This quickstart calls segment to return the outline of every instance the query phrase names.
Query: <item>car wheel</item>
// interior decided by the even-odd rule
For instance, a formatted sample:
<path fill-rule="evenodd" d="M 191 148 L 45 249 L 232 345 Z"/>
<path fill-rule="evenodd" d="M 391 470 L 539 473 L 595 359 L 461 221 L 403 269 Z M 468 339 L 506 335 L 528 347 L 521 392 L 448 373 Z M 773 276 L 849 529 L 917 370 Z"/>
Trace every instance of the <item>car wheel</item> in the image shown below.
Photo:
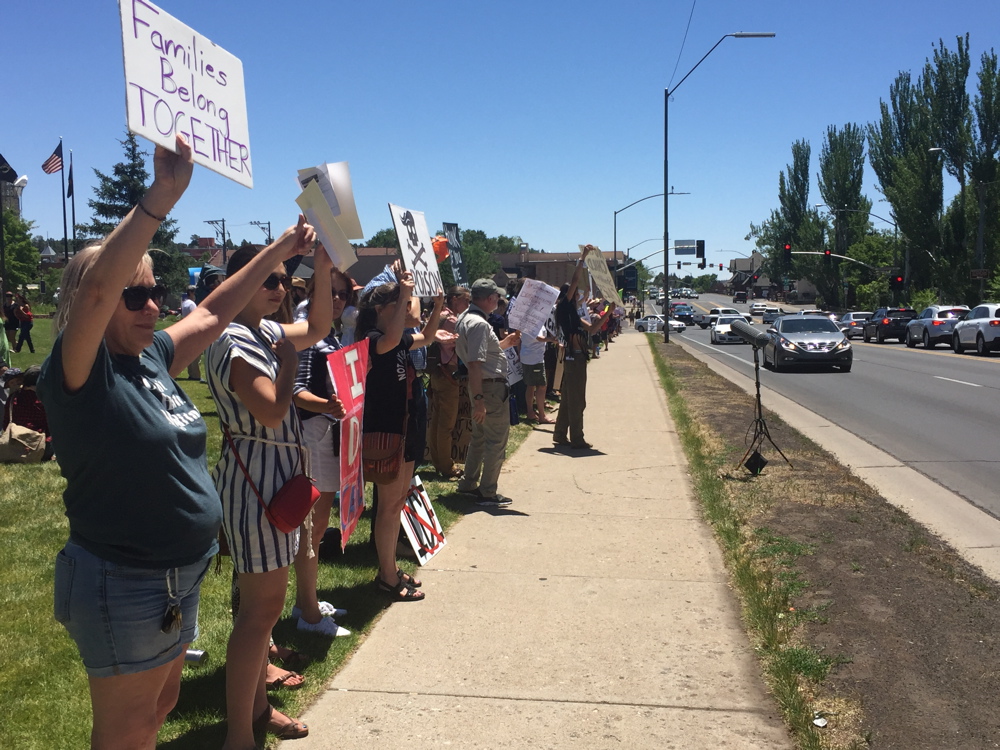
<path fill-rule="evenodd" d="M 776 353 L 772 364 L 772 368 L 775 373 L 780 372 L 781 368 L 780 359 Z"/>
<path fill-rule="evenodd" d="M 979 356 L 988 356 L 989 352 L 989 348 L 986 344 L 985 339 L 981 333 L 977 335 L 976 344 L 976 351 Z"/>
<path fill-rule="evenodd" d="M 645 332 L 645 326 L 643 326 L 639 325 L 641 326 L 636 326 L 636 330 L 641 333 L 644 332 Z"/>
<path fill-rule="evenodd" d="M 954 352 L 958 354 L 964 354 L 964 347 L 960 340 L 959 335 L 955 332 L 952 339 L 952 347 Z"/>
<path fill-rule="evenodd" d="M 876 337 L 877 343 L 881 344 L 885 344 L 885 338 L 884 334 L 880 329 L 876 329 Z"/>
<path fill-rule="evenodd" d="M 905 344 L 908 348 L 914 348 L 917 342 L 911 339 L 909 330 L 908 329 L 904 338 Z"/>
<path fill-rule="evenodd" d="M 934 345 L 930 340 L 929 333 L 925 330 L 923 334 L 923 347 L 926 349 L 930 349 L 934 347 Z"/>
<path fill-rule="evenodd" d="M 848 363 L 840 365 L 840 371 L 844 373 L 848 373 L 851 372 L 852 367 L 852 363 Z"/>
<path fill-rule="evenodd" d="M 863 332 L 863 339 L 864 343 L 870 343 L 870 336 L 866 327 Z"/>

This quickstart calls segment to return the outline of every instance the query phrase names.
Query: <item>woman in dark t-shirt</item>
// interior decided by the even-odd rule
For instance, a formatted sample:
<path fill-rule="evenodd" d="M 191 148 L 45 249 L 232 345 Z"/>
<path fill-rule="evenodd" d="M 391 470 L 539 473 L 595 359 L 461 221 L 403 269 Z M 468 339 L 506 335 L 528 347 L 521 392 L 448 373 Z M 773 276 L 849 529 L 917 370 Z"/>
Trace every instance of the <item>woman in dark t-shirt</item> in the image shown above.
<path fill-rule="evenodd" d="M 381 285 L 369 291 L 362 299 L 356 334 L 357 340 L 368 337 L 370 367 L 366 382 L 366 403 L 363 428 L 364 437 L 363 454 L 365 476 L 370 478 L 378 489 L 379 502 L 373 532 L 379 560 L 378 587 L 397 601 L 417 601 L 425 597 L 418 589 L 420 582 L 399 570 L 396 564 L 395 550 L 400 517 L 418 456 L 407 455 L 405 445 L 408 402 L 412 396 L 412 384 L 416 374 L 408 356 L 409 350 L 425 346 L 435 338 L 443 303 L 443 293 L 439 290 L 434 299 L 433 311 L 419 334 L 406 333 L 405 329 L 419 325 L 419 299 L 412 296 L 414 285 L 410 272 L 404 272 L 398 283 Z"/>

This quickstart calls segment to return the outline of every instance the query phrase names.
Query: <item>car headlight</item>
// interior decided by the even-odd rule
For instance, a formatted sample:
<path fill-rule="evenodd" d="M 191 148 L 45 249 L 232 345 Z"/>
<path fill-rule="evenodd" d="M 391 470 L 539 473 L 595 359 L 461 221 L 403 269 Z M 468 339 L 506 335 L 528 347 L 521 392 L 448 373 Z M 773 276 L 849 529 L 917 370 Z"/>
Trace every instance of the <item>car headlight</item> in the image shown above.
<path fill-rule="evenodd" d="M 798 347 L 795 343 L 784 337 L 779 337 L 778 342 L 781 347 L 785 349 L 794 350 L 798 349 Z"/>
<path fill-rule="evenodd" d="M 852 347 L 850 342 L 845 338 L 833 348 L 834 351 L 851 349 Z"/>

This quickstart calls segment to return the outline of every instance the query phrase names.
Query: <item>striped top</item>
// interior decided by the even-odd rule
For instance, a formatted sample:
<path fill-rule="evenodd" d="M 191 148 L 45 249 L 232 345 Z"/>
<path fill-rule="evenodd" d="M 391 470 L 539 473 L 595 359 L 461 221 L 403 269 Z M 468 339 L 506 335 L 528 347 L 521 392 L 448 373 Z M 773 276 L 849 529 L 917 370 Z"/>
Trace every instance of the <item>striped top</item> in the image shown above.
<path fill-rule="evenodd" d="M 242 359 L 272 380 L 276 379 L 280 364 L 272 349 L 273 344 L 285 336 L 282 327 L 273 321 L 263 320 L 257 330 L 238 323 L 231 323 L 222 335 L 208 348 L 206 357 L 210 391 L 215 402 L 221 427 L 228 429 L 249 475 L 266 503 L 293 476 L 303 472 L 300 449 L 301 439 L 301 424 L 293 406 L 278 428 L 270 428 L 258 422 L 230 386 L 231 364 L 236 359 Z M 245 475 L 233 456 L 229 442 L 224 439 L 219 460 L 211 474 L 223 504 L 224 521 L 227 528 L 255 525 L 264 531 L 263 538 L 254 540 L 253 544 L 276 545 L 290 551 L 294 543 L 268 524 L 256 495 L 247 483 Z M 258 556 L 263 550 L 233 550 L 233 555 Z M 286 557 L 279 552 L 279 559 Z"/>

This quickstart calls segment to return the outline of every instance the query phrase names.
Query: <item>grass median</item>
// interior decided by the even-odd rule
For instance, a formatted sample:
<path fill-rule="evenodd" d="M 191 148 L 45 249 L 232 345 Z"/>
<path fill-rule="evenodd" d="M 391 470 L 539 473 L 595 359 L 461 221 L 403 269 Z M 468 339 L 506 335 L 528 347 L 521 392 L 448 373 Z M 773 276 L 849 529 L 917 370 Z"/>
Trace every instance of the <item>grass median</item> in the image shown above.
<path fill-rule="evenodd" d="M 8 708 L 0 716 L 0 744 L 27 750 L 85 747 L 89 745 L 90 705 L 86 674 L 74 644 L 53 617 L 53 561 L 69 535 L 61 496 L 65 484 L 56 462 L 37 465 L 0 464 L 0 589 L 3 593 L 3 606 L 0 610 L 0 704 Z M 377 561 L 369 545 L 370 523 L 366 514 L 352 535 L 343 555 L 319 564 L 319 597 L 350 611 L 341 623 L 352 631 L 352 636 L 332 639 L 298 632 L 290 615 L 291 597 L 274 631 L 275 641 L 309 656 L 310 662 L 301 672 L 307 677 L 305 685 L 297 691 L 276 690 L 269 694 L 274 705 L 294 717 L 302 712 L 324 689 L 325 685 L 374 626 L 389 602 L 374 589 Z M 219 572 L 213 564 L 203 584 L 199 618 L 200 635 L 194 647 L 209 653 L 203 667 L 185 667 L 179 703 L 160 732 L 159 747 L 189 750 L 221 746 L 225 736 L 225 650 L 231 628 L 231 563 L 224 557 Z M 446 531 L 464 515 L 476 508 L 471 499 L 454 493 L 455 483 L 441 481 L 426 465 L 422 478 Z M 181 380 L 180 384 L 199 409 L 208 425 L 208 464 L 213 466 L 220 452 L 221 438 L 215 406 L 204 383 Z M 48 320 L 39 320 L 32 332 L 37 352 L 13 355 L 15 367 L 41 363 L 52 347 Z M 507 455 L 513 453 L 531 430 L 524 424 L 512 428 Z M 294 567 L 289 591 L 294 593 Z"/>

